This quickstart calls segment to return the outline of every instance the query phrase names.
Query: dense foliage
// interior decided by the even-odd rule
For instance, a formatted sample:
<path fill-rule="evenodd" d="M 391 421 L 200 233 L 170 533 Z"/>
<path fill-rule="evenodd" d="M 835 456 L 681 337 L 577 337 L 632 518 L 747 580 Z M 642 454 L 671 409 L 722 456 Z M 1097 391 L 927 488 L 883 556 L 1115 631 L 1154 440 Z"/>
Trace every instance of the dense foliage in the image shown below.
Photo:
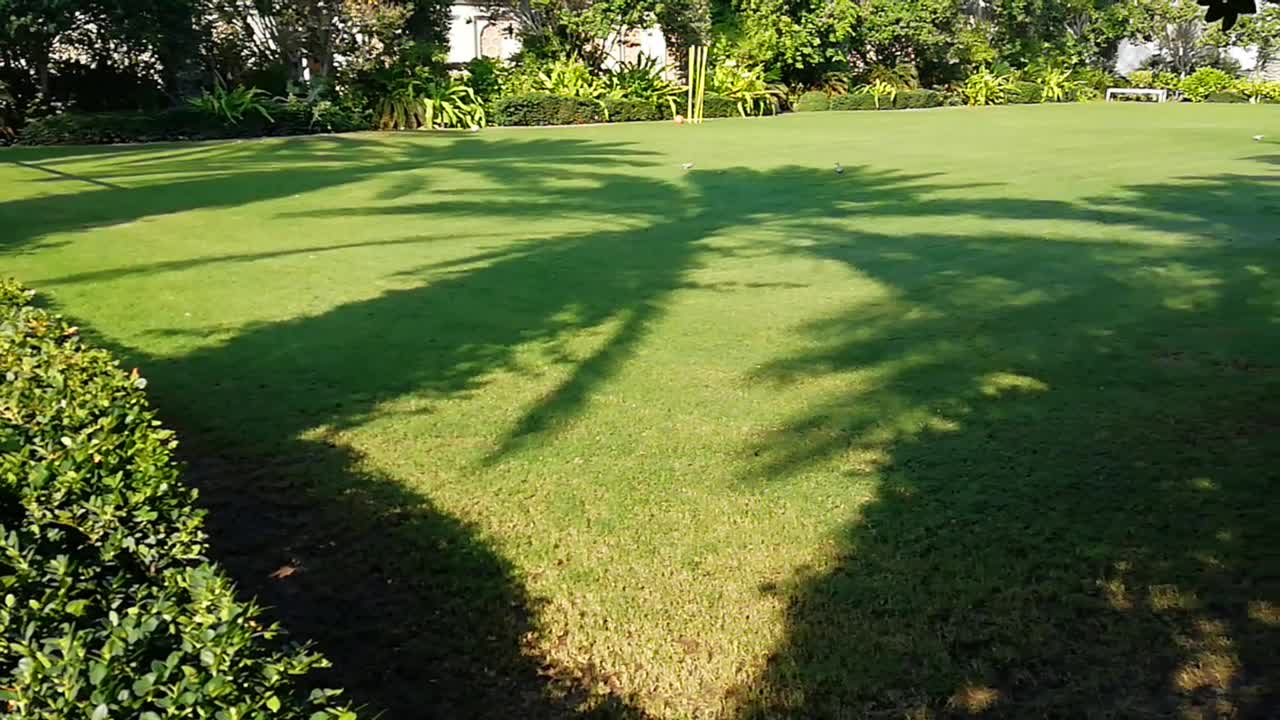
<path fill-rule="evenodd" d="M 261 112 L 242 112 L 237 119 L 229 119 L 223 110 L 195 105 L 147 112 L 133 111 L 84 114 L 69 113 L 49 116 L 31 122 L 16 135 L 20 145 L 78 145 L 296 135 L 360 130 L 370 128 L 366 114 L 328 101 L 310 101 L 294 98 L 262 102 L 257 106 Z"/>
<path fill-rule="evenodd" d="M 335 691 L 306 690 L 302 677 L 325 661 L 305 648 L 284 648 L 279 627 L 263 622 L 258 606 L 237 600 L 231 582 L 206 556 L 206 541 L 193 491 L 184 486 L 174 456 L 174 437 L 159 425 L 142 392 L 144 378 L 122 370 L 108 353 L 84 346 L 74 326 L 30 304 L 30 293 L 10 281 L 0 283 L 0 454 L 0 698 L 5 704 L 4 717 L 52 720 L 126 718 L 157 720 L 161 718 L 354 720 L 355 714 L 337 705 Z"/>
<path fill-rule="evenodd" d="M 895 108 L 898 93 L 930 87 L 972 105 L 1091 100 L 1121 81 L 1110 72 L 1121 40 L 1149 41 L 1157 51 L 1132 82 L 1171 90 L 1176 97 L 1202 102 L 1215 92 L 1232 91 L 1252 102 L 1268 102 L 1271 91 L 1259 77 L 1244 78 L 1254 85 L 1236 86 L 1240 72 L 1227 47 L 1253 47 L 1261 65 L 1280 60 L 1280 3 L 1267 3 L 1233 23 L 1205 24 L 1203 7 L 1193 0 L 862 0 L 497 0 L 489 9 L 493 18 L 516 21 L 523 49 L 511 62 L 482 58 L 460 66 L 445 63 L 450 3 L 440 0 L 0 0 L 0 142 L 12 141 L 27 122 L 36 123 L 23 139 L 84 142 L 221 137 L 375 127 L 386 129 L 474 128 L 528 114 L 516 108 L 539 107 L 531 119 L 622 120 L 661 118 L 682 114 L 686 90 L 681 55 L 691 42 L 710 45 L 709 90 L 731 101 L 738 116 L 778 113 L 812 90 L 804 109 L 850 92 L 869 96 L 876 108 Z M 665 32 L 671 57 L 634 56 L 634 32 L 654 26 Z M 496 119 L 500 99 L 536 95 L 579 98 L 596 106 L 589 113 L 544 101 L 507 103 L 504 118 Z M 296 111 L 280 121 L 280 105 L 325 107 L 304 123 Z M 181 111 L 188 105 L 222 120 L 218 125 Z M 93 120 L 83 113 L 110 112 Z"/>

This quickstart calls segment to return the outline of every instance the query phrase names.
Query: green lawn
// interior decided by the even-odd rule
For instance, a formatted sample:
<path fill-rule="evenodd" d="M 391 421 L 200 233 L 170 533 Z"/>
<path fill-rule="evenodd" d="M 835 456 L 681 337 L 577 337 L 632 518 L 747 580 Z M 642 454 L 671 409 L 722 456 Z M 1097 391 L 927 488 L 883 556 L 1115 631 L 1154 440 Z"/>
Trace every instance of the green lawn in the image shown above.
<path fill-rule="evenodd" d="M 0 152 L 0 274 L 16 276 L 143 372 L 165 419 L 179 431 L 223 562 L 298 635 L 317 640 L 335 662 L 332 679 L 390 718 L 563 717 L 578 710 L 659 718 L 1016 716 L 1259 717 L 1280 713 L 1280 107 L 1103 104 L 887 113 L 828 113 L 678 127 L 666 124 L 449 134 L 371 134 L 233 143 Z"/>

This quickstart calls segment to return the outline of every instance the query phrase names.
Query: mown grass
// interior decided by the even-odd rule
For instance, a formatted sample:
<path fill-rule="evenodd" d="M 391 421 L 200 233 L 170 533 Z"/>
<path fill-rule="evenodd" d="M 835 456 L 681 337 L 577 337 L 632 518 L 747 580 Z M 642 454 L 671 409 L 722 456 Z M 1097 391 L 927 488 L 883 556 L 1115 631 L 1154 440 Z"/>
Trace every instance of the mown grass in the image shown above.
<path fill-rule="evenodd" d="M 1084 105 L 877 114 L 829 113 L 682 128 L 654 125 L 452 135 L 365 135 L 203 145 L 9 151 L 0 156 L 0 264 L 143 369 L 155 402 L 181 433 L 225 563 L 300 636 L 316 639 L 335 660 L 334 680 L 389 717 L 562 717 L 581 712 L 650 717 L 1265 716 L 1280 712 L 1280 150 L 1280 116 L 1275 108 Z"/>

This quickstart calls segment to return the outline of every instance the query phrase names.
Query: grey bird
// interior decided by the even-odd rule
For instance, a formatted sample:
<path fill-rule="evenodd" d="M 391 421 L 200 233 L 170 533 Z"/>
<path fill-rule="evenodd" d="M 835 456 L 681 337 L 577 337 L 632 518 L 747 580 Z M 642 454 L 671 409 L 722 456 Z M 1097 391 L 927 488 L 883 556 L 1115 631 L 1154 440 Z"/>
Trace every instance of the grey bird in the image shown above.
<path fill-rule="evenodd" d="M 694 163 L 690 162 L 685 162 L 687 163 L 682 163 L 681 167 L 686 171 L 690 170 L 694 168 Z"/>
<path fill-rule="evenodd" d="M 1252 139 L 1256 142 L 1260 142 L 1264 139 L 1264 135 L 1254 135 Z"/>
<path fill-rule="evenodd" d="M 844 168 L 839 162 L 835 162 L 835 173 L 838 175 L 844 175 Z"/>

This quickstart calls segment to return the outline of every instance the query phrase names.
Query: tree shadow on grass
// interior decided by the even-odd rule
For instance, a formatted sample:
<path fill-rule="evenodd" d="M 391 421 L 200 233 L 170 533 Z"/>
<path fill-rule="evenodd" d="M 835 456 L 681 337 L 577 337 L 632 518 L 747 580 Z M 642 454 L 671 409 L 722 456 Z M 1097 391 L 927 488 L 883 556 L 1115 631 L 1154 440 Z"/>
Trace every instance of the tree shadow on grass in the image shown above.
<path fill-rule="evenodd" d="M 822 566 L 800 570 L 788 586 L 761 588 L 788 597 L 788 632 L 757 681 L 731 695 L 742 717 L 1273 717 L 1280 712 L 1280 416 L 1280 278 L 1275 277 L 1276 184 L 1265 178 L 1227 176 L 1132 188 L 1124 196 L 1064 214 L 1066 219 L 1097 212 L 1129 221 L 1150 212 L 1153 226 L 1220 239 L 1169 247 L 1045 241 L 1032 237 L 889 237 L 861 231 L 794 250 L 841 262 L 894 288 L 893 301 L 817 321 L 805 331 L 819 346 L 781 359 L 761 373 L 761 381 L 786 385 L 823 375 L 861 373 L 870 389 L 821 402 L 754 449 L 763 458 L 751 482 L 785 482 L 799 471 L 818 468 L 879 487 L 839 540 L 841 551 Z"/>
<path fill-rule="evenodd" d="M 587 665 L 566 670 L 544 664 L 523 643 L 537 613 L 538 599 L 528 597 L 509 563 L 478 538 L 477 532 L 371 466 L 338 439 L 342 431 L 384 417 L 386 402 L 412 397 L 430 403 L 487 391 L 489 376 L 498 371 L 523 372 L 517 350 L 532 345 L 554 346 L 569 335 L 594 330 L 608 332 L 598 351 L 583 359 L 564 357 L 570 377 L 523 414 L 494 449 L 495 459 L 574 416 L 599 385 L 613 375 L 664 311 L 670 293 L 690 286 L 688 273 L 719 252 L 706 242 L 719 231 L 769 216 L 827 218 L 851 197 L 895 202 L 933 188 L 924 177 L 853 169 L 841 180 L 798 167 L 765 172 L 741 169 L 690 177 L 686 184 L 565 167 L 559 171 L 597 184 L 594 192 L 544 186 L 536 181 L 462 199 L 372 208 L 362 206 L 324 211 L 335 215 L 396 213 L 504 217 L 518 223 L 584 213 L 611 217 L 619 227 L 506 247 L 438 265 L 404 269 L 400 279 L 419 277 L 420 285 L 337 307 L 321 315 L 247 327 L 226 342 L 179 358 L 144 360 L 153 395 L 184 437 L 193 472 L 210 508 L 214 548 L 248 593 L 261 597 L 295 635 L 316 640 L 336 665 L 331 677 L 357 700 L 394 717 L 556 717 L 587 711 L 616 717 L 642 714 Z M 139 272 L 163 272 L 165 267 L 142 267 Z"/>
<path fill-rule="evenodd" d="M 451 190 L 428 188 L 421 176 L 406 173 L 426 167 L 459 169 L 512 182 L 539 183 L 586 168 L 608 168 L 645 163 L 646 153 L 623 144 L 569 139 L 532 138 L 515 141 L 471 136 L 448 142 L 436 137 L 390 139 L 382 136 L 360 135 L 291 138 L 266 141 L 216 143 L 168 151 L 170 146 L 145 146 L 88 151 L 48 148 L 7 150 L 0 158 L 23 170 L 25 182 L 39 186 L 54 182 L 80 188 L 75 192 L 40 194 L 0 203 L 0 255 L 29 252 L 48 247 L 48 235 L 117 225 L 190 210 L 235 207 L 343 186 L 394 173 L 405 173 L 401 193 L 430 191 L 449 194 Z"/>
<path fill-rule="evenodd" d="M 341 431 L 384 417 L 387 403 L 410 396 L 430 402 L 487 392 L 493 372 L 523 372 L 516 350 L 596 329 L 608 335 L 587 358 L 561 357 L 569 376 L 499 433 L 495 461 L 569 420 L 626 363 L 693 270 L 723 254 L 752 251 L 715 241 L 723 232 L 758 222 L 776 223 L 791 239 L 760 253 L 794 252 L 849 264 L 896 290 L 898 304 L 854 310 L 811 327 L 821 349 L 781 359 L 763 374 L 770 381 L 868 368 L 884 377 L 872 397 L 837 397 L 799 418 L 760 449 L 759 474 L 777 483 L 804 467 L 846 459 L 849 474 L 880 473 L 882 492 L 848 531 L 847 554 L 779 589 L 793 600 L 789 636 L 757 683 L 732 698 L 746 716 L 857 717 L 878 712 L 1048 714 L 1067 706 L 1098 714 L 1159 714 L 1188 699 L 1168 689 L 1170 672 L 1216 667 L 1225 643 L 1242 659 L 1226 695 L 1265 708 L 1273 591 L 1268 473 L 1275 445 L 1257 437 L 1271 421 L 1243 424 L 1242 398 L 1274 403 L 1276 382 L 1247 339 L 1275 295 L 1263 249 L 1228 252 L 1220 245 L 1159 248 L 1048 242 L 1020 236 L 980 238 L 848 234 L 840 219 L 920 216 L 1097 221 L 1211 237 L 1224 230 L 1257 241 L 1257 215 L 1194 215 L 1196 194 L 1152 187 L 1106 205 L 955 196 L 940 178 L 851 167 L 843 178 L 805 168 L 693 172 L 677 183 L 610 172 L 608 157 L 645 162 L 625 148 L 510 144 L 510 165 L 467 146 L 432 161 L 507 180 L 504 190 L 381 206 L 360 205 L 307 215 L 499 216 L 519 225 L 575 214 L 613 218 L 615 228 L 502 247 L 456 261 L 401 271 L 415 285 L 302 318 L 241 328 L 229 341 L 178 358 L 142 360 L 154 397 L 180 433 L 208 505 L 215 549 L 246 591 L 263 598 L 297 636 L 316 640 L 336 664 L 330 679 L 388 717 L 561 717 L 587 712 L 631 717 L 642 713 L 602 675 L 550 666 L 525 647 L 539 608 L 512 565 L 471 528 L 343 445 Z M 420 162 L 396 149 L 392 161 L 359 155 L 313 168 L 316 189 Z M 26 238 L 181 206 L 162 194 L 108 217 L 54 217 Z M 187 182 L 234 183 L 238 174 L 283 172 L 198 156 L 216 176 Z M 1253 180 L 1200 180 L 1223 197 L 1268 190 Z M 227 262 L 213 256 L 176 267 L 140 266 L 138 274 Z M 159 164 L 195 162 L 184 155 L 135 165 L 165 177 Z M 418 186 L 396 182 L 381 199 L 405 200 Z M 1094 377 L 1119 380 L 1094 390 Z"/>

